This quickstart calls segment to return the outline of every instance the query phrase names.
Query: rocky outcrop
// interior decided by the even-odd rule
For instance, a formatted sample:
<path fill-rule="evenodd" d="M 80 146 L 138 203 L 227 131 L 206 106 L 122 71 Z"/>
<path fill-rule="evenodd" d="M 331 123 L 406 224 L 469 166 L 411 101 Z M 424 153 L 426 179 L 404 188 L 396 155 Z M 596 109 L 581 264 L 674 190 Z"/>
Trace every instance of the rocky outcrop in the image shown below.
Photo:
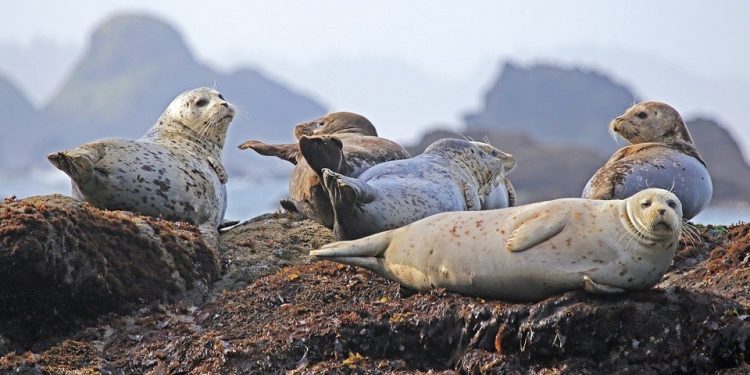
<path fill-rule="evenodd" d="M 214 291 L 218 293 L 224 290 L 232 290 L 241 288 L 251 284 L 259 278 L 276 272 L 284 267 L 307 263 L 312 259 L 307 254 L 312 250 L 334 241 L 332 231 L 317 223 L 306 219 L 302 215 L 286 212 L 278 212 L 262 215 L 236 226 L 220 235 L 220 247 L 224 272 L 223 277 L 215 284 Z"/>
<path fill-rule="evenodd" d="M 308 263 L 305 250 L 330 240 L 330 232 L 298 216 L 278 213 L 265 215 L 236 227 L 221 236 L 224 266 L 234 275 L 226 285 L 232 287 L 201 306 L 183 302 L 167 305 L 148 305 L 132 315 L 110 315 L 60 340 L 31 351 L 14 351 L 0 358 L 0 371 L 64 374 L 76 371 L 80 373 L 156 374 L 167 373 L 383 373 L 582 373 L 741 373 L 750 355 L 750 291 L 745 284 L 750 272 L 750 225 L 732 227 L 698 227 L 695 234 L 681 243 L 672 267 L 660 284 L 648 291 L 600 298 L 578 291 L 527 304 L 509 303 L 464 297 L 440 290 L 415 295 L 366 270 L 327 262 Z M 263 277 L 262 265 L 277 262 L 265 270 L 273 274 Z M 243 276 L 242 269 L 255 269 Z"/>
<path fill-rule="evenodd" d="M 603 153 L 610 153 L 616 149 L 616 145 L 609 138 L 607 125 L 613 117 L 620 114 L 637 100 L 635 96 L 625 85 L 616 82 L 606 75 L 596 71 L 579 68 L 565 68 L 553 65 L 539 64 L 526 67 L 509 62 L 504 65 L 498 78 L 486 93 L 482 109 L 464 117 L 468 130 L 489 129 L 495 131 L 524 131 L 538 141 L 577 145 Z"/>
<path fill-rule="evenodd" d="M 44 112 L 54 125 L 44 132 L 37 132 L 34 137 L 44 137 L 51 141 L 48 148 L 33 150 L 37 156 L 104 137 L 138 138 L 155 122 L 171 100 L 183 91 L 198 87 L 215 86 L 226 98 L 240 109 L 230 128 L 226 144 L 225 162 L 234 176 L 248 173 L 248 167 L 257 168 L 261 165 L 269 165 L 268 158 L 254 158 L 237 150 L 236 145 L 249 138 L 283 142 L 291 140 L 293 127 L 300 121 L 318 117 L 327 111 L 322 104 L 253 68 L 243 68 L 227 73 L 219 72 L 197 60 L 179 31 L 161 19 L 139 14 L 120 14 L 105 20 L 94 30 L 83 54 L 57 92 L 45 106 Z M 256 159 L 254 163 L 247 163 L 248 158 Z"/>
<path fill-rule="evenodd" d="M 103 211 L 68 197 L 56 195 L 27 198 L 21 201 L 9 200 L 0 205 L 0 325 L 0 335 L 25 347 L 44 342 L 110 312 L 128 312 L 147 303 L 187 300 L 199 303 L 206 294 L 211 283 L 217 279 L 221 271 L 217 242 L 208 240 L 195 226 L 148 218 L 118 211 Z"/>
<path fill-rule="evenodd" d="M 750 203 L 750 166 L 744 157 L 739 146 L 730 133 L 721 125 L 715 121 L 703 118 L 697 118 L 686 123 L 701 155 L 705 160 L 713 181 L 714 189 L 712 204 L 730 204 L 740 202 Z"/>

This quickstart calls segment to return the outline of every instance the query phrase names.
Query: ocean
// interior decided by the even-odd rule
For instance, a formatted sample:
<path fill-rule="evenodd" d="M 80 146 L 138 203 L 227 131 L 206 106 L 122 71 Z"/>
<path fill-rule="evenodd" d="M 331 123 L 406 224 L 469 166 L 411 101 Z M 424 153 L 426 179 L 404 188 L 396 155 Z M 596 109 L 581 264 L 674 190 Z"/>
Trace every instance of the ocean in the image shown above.
<path fill-rule="evenodd" d="M 244 221 L 264 213 L 271 212 L 280 209 L 279 200 L 287 196 L 288 188 L 288 180 L 284 178 L 267 178 L 262 180 L 247 177 L 243 178 L 231 178 L 227 184 L 228 196 L 228 205 L 225 219 Z M 68 178 L 61 172 L 55 169 L 31 170 L 26 176 L 0 176 L 0 198 L 14 196 L 19 199 L 31 196 L 57 193 L 70 195 L 70 183 Z M 739 205 L 734 207 L 716 206 L 709 207 L 691 221 L 698 224 L 731 225 L 740 222 L 750 222 L 750 205 Z"/>

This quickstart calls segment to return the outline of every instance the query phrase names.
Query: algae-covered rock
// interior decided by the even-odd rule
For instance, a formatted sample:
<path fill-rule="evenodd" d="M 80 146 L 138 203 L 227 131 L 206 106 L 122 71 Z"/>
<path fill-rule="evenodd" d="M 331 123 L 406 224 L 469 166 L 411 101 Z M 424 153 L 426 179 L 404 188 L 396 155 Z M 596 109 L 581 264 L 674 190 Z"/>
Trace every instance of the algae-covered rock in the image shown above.
<path fill-rule="evenodd" d="M 103 211 L 68 197 L 54 195 L 34 197 L 18 201 L 10 199 L 0 205 L 0 333 L 13 341 L 26 345 L 41 339 L 52 338 L 58 334 L 107 312 L 125 312 L 148 302 L 169 302 L 188 297 L 199 299 L 206 295 L 208 287 L 221 273 L 217 247 L 215 235 L 206 237 L 194 226 L 149 218 L 118 211 Z"/>
<path fill-rule="evenodd" d="M 681 242 L 674 264 L 658 287 L 646 291 L 605 297 L 575 291 L 534 303 L 509 303 L 461 296 L 441 290 L 411 294 L 400 289 L 398 285 L 363 269 L 326 262 L 311 262 L 303 255 L 307 248 L 329 241 L 331 232 L 295 215 L 269 213 L 221 234 L 228 289 L 198 307 L 186 303 L 152 306 L 127 315 L 110 315 L 38 350 L 11 352 L 0 358 L 0 371 L 63 374 L 74 372 L 127 374 L 162 373 L 285 373 L 298 374 L 367 373 L 500 374 L 504 373 L 599 374 L 743 373 L 750 355 L 750 296 L 743 280 L 749 268 L 750 225 L 699 228 L 694 238 Z M 261 268 L 274 273 L 262 277 Z"/>

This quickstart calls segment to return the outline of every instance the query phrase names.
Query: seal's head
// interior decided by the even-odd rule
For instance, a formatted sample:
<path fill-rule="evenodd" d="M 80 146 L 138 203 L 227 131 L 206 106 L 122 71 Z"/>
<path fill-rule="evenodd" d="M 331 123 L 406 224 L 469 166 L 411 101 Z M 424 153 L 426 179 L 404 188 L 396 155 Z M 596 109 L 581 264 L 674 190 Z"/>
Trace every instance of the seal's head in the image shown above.
<path fill-rule="evenodd" d="M 502 151 L 498 149 L 487 143 L 479 142 L 470 142 L 475 146 L 482 151 L 487 155 L 500 161 L 504 168 L 504 172 L 507 173 L 511 172 L 516 166 L 516 161 L 515 157 L 511 154 Z"/>
<path fill-rule="evenodd" d="M 214 89 L 204 87 L 183 92 L 172 101 L 161 116 L 158 122 L 151 130 L 149 134 L 158 136 L 163 135 L 185 134 L 189 138 L 212 143 L 221 148 L 224 144 L 228 127 L 234 116 L 235 112 L 234 106 L 229 103 L 224 99 L 223 95 Z"/>
<path fill-rule="evenodd" d="M 295 127 L 294 134 L 296 139 L 300 139 L 303 136 L 332 135 L 333 134 L 355 134 L 371 136 L 377 136 L 376 130 L 373 124 L 366 118 L 360 115 L 349 112 L 335 112 L 309 122 L 299 124 Z"/>
<path fill-rule="evenodd" d="M 678 112 L 668 104 L 655 101 L 646 101 L 632 106 L 620 116 L 612 120 L 610 124 L 610 131 L 620 135 L 632 144 L 651 142 L 670 144 L 684 142 L 692 144 L 692 139 L 683 120 Z"/>
<path fill-rule="evenodd" d="M 639 237 L 649 242 L 662 242 L 666 241 L 673 242 L 679 237 L 682 227 L 682 206 L 677 196 L 667 190 L 654 188 L 649 188 L 639 192 L 625 200 L 628 220 Z"/>

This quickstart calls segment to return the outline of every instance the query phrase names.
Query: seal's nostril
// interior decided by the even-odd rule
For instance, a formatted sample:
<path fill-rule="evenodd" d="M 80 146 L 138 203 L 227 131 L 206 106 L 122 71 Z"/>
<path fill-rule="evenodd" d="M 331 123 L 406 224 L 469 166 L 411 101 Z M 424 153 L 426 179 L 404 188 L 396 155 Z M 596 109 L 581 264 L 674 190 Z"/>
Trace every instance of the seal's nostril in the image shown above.
<path fill-rule="evenodd" d="M 225 102 L 220 105 L 224 106 L 226 108 L 228 108 L 228 103 Z"/>
<path fill-rule="evenodd" d="M 658 213 L 661 215 L 664 215 L 666 213 L 666 209 L 658 209 Z"/>

